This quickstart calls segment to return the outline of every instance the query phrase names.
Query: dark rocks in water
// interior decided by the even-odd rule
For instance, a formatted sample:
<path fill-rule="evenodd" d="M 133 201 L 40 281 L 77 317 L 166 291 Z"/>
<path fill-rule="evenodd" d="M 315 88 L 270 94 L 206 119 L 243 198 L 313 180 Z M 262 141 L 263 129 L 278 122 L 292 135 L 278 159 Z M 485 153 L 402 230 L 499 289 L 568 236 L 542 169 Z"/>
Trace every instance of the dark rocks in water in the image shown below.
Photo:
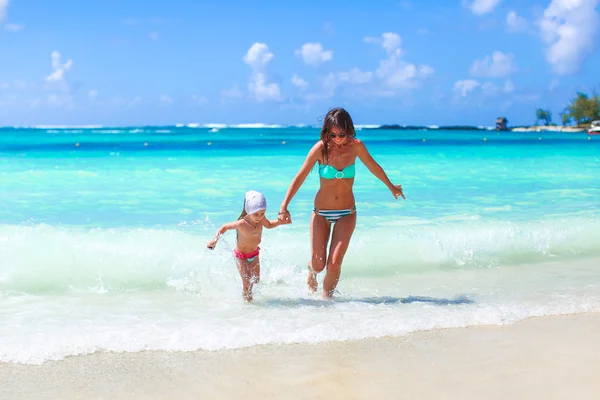
<path fill-rule="evenodd" d="M 460 131 L 469 130 L 480 131 L 487 130 L 487 128 L 478 127 L 474 126 L 441 126 L 437 129 L 442 130 L 462 130 Z"/>
<path fill-rule="evenodd" d="M 404 125 L 392 124 L 390 125 L 382 125 L 378 127 L 374 128 L 362 128 L 365 129 L 392 130 L 445 130 L 458 130 L 463 131 L 467 130 L 474 131 L 483 131 L 488 129 L 474 126 L 446 126 L 434 127 L 420 126 Z"/>

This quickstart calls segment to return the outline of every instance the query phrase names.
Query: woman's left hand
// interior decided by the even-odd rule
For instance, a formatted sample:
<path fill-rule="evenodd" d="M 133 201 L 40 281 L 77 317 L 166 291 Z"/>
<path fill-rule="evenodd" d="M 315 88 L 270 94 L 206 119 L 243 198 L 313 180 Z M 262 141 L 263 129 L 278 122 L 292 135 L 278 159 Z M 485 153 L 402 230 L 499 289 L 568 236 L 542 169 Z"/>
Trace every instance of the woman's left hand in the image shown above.
<path fill-rule="evenodd" d="M 398 199 L 400 195 L 403 199 L 406 199 L 403 193 L 401 185 L 395 185 L 390 188 L 390 189 L 394 197 L 397 199 Z"/>

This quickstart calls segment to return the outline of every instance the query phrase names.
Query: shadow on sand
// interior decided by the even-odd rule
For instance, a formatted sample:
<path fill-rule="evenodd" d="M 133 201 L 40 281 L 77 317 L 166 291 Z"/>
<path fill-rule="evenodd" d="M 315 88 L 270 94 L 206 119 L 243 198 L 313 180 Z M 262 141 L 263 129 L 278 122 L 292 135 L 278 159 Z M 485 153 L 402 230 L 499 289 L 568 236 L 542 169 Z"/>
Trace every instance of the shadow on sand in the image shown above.
<path fill-rule="evenodd" d="M 476 302 L 463 295 L 451 299 L 445 298 L 439 298 L 424 296 L 393 297 L 388 296 L 357 298 L 333 298 L 332 300 L 299 298 L 297 299 L 270 299 L 262 303 L 266 306 L 281 307 L 303 307 L 307 306 L 322 307 L 329 307 L 334 306 L 339 303 L 363 303 L 376 305 L 383 304 L 393 304 L 428 303 L 442 306 L 451 305 L 472 304 Z"/>

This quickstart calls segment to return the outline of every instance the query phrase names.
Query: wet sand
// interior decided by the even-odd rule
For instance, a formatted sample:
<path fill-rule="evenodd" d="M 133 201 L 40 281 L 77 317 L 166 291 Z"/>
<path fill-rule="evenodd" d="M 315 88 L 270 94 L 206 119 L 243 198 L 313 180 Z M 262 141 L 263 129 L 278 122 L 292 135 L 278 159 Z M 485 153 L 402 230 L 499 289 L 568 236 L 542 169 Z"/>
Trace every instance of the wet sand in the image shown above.
<path fill-rule="evenodd" d="M 0 364 L 0 399 L 243 399 L 417 399 L 496 399 L 513 398 L 568 399 L 597 399 L 600 393 L 600 313 L 581 314 L 529 319 L 509 326 L 486 326 L 419 332 L 401 337 L 390 337 L 353 341 L 290 345 L 273 345 L 218 352 L 176 352 L 100 353 L 73 357 L 40 365 Z"/>

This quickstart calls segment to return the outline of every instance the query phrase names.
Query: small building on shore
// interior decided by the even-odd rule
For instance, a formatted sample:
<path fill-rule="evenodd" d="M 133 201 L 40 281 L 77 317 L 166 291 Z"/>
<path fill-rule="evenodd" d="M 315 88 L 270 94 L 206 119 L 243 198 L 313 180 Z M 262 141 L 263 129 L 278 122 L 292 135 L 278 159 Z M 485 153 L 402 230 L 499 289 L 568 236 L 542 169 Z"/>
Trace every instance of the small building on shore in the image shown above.
<path fill-rule="evenodd" d="M 507 130 L 507 126 L 508 120 L 504 117 L 498 117 L 496 120 L 496 130 Z"/>

